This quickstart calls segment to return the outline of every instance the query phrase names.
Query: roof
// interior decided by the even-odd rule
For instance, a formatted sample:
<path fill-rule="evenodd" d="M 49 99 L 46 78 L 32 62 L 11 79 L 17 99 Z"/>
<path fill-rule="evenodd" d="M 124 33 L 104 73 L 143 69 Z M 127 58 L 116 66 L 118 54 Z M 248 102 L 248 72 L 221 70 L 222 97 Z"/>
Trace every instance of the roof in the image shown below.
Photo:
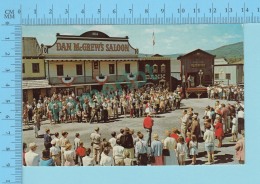
<path fill-rule="evenodd" d="M 223 65 L 228 64 L 228 61 L 224 58 L 217 58 L 219 59 L 214 59 L 214 65 Z"/>
<path fill-rule="evenodd" d="M 27 57 L 31 56 L 31 57 L 35 56 L 39 56 L 41 53 L 41 49 L 39 44 L 36 38 L 34 37 L 23 37 L 22 39 L 23 43 L 22 43 L 23 48 L 22 55 L 23 57 Z"/>
<path fill-rule="evenodd" d="M 107 40 L 111 39 L 120 40 L 128 40 L 128 36 L 122 37 L 111 37 L 103 32 L 94 30 L 89 31 L 85 32 L 80 35 L 63 35 L 59 33 L 56 33 L 56 37 L 60 39 L 66 39 L 70 38 L 77 39 L 103 39 Z"/>
<path fill-rule="evenodd" d="M 51 85 L 49 85 L 49 81 L 45 79 L 41 79 L 43 80 L 23 80 L 22 83 L 22 89 L 34 89 L 47 88 L 51 88 Z"/>
<path fill-rule="evenodd" d="M 203 53 L 209 55 L 213 57 L 216 57 L 216 55 L 213 55 L 207 52 L 200 49 L 197 49 L 184 55 L 180 55 L 177 59 L 179 60 L 183 58 L 181 57 L 185 57 L 192 54 L 200 52 L 201 53 Z"/>

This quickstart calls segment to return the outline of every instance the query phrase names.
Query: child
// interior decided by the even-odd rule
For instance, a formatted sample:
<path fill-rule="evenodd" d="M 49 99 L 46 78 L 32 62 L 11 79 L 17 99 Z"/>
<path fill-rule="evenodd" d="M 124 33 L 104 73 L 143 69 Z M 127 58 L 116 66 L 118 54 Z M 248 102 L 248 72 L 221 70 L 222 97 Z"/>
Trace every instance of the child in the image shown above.
<path fill-rule="evenodd" d="M 196 163 L 196 155 L 198 155 L 198 149 L 197 145 L 198 145 L 196 136 L 194 135 L 192 135 L 191 140 L 189 143 L 190 155 L 193 156 L 191 165 L 195 165 Z"/>
<path fill-rule="evenodd" d="M 81 140 L 79 143 L 79 146 L 76 150 L 76 154 L 79 158 L 79 166 L 83 166 L 83 163 L 82 158 L 86 156 L 86 149 L 83 145 L 83 143 Z"/>
<path fill-rule="evenodd" d="M 59 147 L 57 146 L 56 145 L 56 141 L 54 140 L 51 141 L 52 147 L 50 149 L 50 155 L 54 162 L 56 166 L 61 166 L 61 157 L 60 159 L 61 155 L 61 151 Z"/>
<path fill-rule="evenodd" d="M 187 145 L 186 145 L 183 137 L 181 135 L 178 139 L 178 141 L 176 151 L 177 156 L 179 163 L 179 165 L 185 165 L 185 160 L 187 152 Z"/>
<path fill-rule="evenodd" d="M 230 142 L 236 142 L 237 140 L 238 128 L 237 127 L 238 123 L 237 118 L 233 115 L 231 116 L 232 120 L 231 122 L 232 124 L 232 141 Z"/>
<path fill-rule="evenodd" d="M 219 141 L 218 147 L 219 149 L 222 145 L 222 137 L 224 136 L 223 125 L 221 121 L 221 117 L 219 115 L 216 120 L 215 127 L 215 135 Z"/>
<path fill-rule="evenodd" d="M 124 165 L 127 166 L 132 166 L 133 164 L 133 159 L 130 158 L 130 154 L 129 151 L 125 151 L 124 156 L 125 154 Z"/>
<path fill-rule="evenodd" d="M 187 152 L 187 157 L 190 157 L 190 153 L 189 144 L 191 140 L 191 132 L 187 132 L 186 134 L 186 138 L 185 141 L 188 149 Z"/>

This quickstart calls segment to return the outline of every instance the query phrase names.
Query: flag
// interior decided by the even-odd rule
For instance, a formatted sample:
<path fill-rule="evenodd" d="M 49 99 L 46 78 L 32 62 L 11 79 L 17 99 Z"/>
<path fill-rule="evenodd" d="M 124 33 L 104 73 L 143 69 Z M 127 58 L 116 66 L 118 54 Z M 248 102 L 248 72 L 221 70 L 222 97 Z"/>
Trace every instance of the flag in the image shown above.
<path fill-rule="evenodd" d="M 154 31 L 153 34 L 153 47 L 155 44 L 155 40 Z"/>

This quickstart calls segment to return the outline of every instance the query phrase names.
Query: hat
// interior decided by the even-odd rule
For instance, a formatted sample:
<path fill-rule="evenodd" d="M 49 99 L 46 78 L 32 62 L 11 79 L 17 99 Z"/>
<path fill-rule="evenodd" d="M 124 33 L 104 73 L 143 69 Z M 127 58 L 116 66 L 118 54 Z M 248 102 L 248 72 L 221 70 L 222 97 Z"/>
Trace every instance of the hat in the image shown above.
<path fill-rule="evenodd" d="M 147 115 L 147 116 L 151 116 L 152 114 L 150 111 Z"/>
<path fill-rule="evenodd" d="M 53 140 L 51 142 L 52 145 L 56 144 L 56 142 L 57 141 Z"/>
<path fill-rule="evenodd" d="M 93 130 L 98 131 L 99 129 L 99 127 L 97 127 Z"/>
<path fill-rule="evenodd" d="M 68 142 L 65 146 L 65 150 L 67 150 L 71 149 L 72 145 L 69 143 Z"/>
<path fill-rule="evenodd" d="M 159 138 L 158 134 L 154 134 L 153 137 L 154 139 L 158 139 Z"/>
<path fill-rule="evenodd" d="M 34 142 L 29 144 L 29 148 L 33 148 L 37 147 L 36 143 Z"/>
<path fill-rule="evenodd" d="M 125 129 L 125 132 L 129 132 L 130 130 L 127 126 Z"/>

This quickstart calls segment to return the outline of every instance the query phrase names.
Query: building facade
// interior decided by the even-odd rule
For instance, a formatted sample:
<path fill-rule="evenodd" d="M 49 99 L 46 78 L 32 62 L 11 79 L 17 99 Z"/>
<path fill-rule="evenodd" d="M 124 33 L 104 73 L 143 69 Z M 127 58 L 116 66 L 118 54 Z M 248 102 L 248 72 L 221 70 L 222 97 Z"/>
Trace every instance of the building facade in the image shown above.
<path fill-rule="evenodd" d="M 230 64 L 223 58 L 219 58 L 221 59 L 215 59 L 214 70 L 214 84 L 230 85 L 234 85 L 243 84 L 244 82 L 244 64 L 240 63 L 241 64 Z"/>
<path fill-rule="evenodd" d="M 93 89 L 100 90 L 129 87 L 138 86 L 140 81 L 136 80 L 138 73 L 138 49 L 134 49 L 130 44 L 127 36 L 125 37 L 110 37 L 104 33 L 97 31 L 88 31 L 78 36 L 76 35 L 61 35 L 57 33 L 57 41 L 52 45 L 47 45 L 42 47 L 42 51 L 45 59 L 46 76 L 48 76 L 49 83 L 52 87 L 52 92 L 73 91 L 78 95 Z"/>
<path fill-rule="evenodd" d="M 186 83 L 189 76 L 190 76 L 190 87 L 196 87 L 200 85 L 200 78 L 199 74 L 200 70 L 202 72 L 201 79 L 201 83 L 203 86 L 212 85 L 214 81 L 214 63 L 215 55 L 212 55 L 200 49 L 198 49 L 193 51 L 182 56 L 179 56 L 177 59 L 181 61 L 181 69 L 180 67 L 181 73 L 181 79 L 183 83 Z"/>
<path fill-rule="evenodd" d="M 162 56 L 158 54 L 157 54 L 150 57 L 140 58 L 139 63 L 139 73 L 143 73 L 145 74 L 145 81 L 148 81 L 145 83 L 152 83 L 155 85 L 159 85 L 164 88 L 168 88 L 171 89 L 171 65 L 170 58 L 167 58 Z M 141 81 L 144 76 L 139 76 Z"/>
<path fill-rule="evenodd" d="M 37 101 L 38 100 L 40 96 L 44 96 L 49 93 L 49 90 L 51 86 L 48 84 L 48 80 L 46 80 L 45 65 L 44 58 L 41 54 L 41 50 L 36 38 L 32 37 L 23 37 L 23 51 L 22 56 L 23 54 L 22 61 L 22 76 L 23 80 L 22 84 L 23 94 L 23 100 L 24 102 L 28 101 L 32 101 L 34 97 Z"/>

